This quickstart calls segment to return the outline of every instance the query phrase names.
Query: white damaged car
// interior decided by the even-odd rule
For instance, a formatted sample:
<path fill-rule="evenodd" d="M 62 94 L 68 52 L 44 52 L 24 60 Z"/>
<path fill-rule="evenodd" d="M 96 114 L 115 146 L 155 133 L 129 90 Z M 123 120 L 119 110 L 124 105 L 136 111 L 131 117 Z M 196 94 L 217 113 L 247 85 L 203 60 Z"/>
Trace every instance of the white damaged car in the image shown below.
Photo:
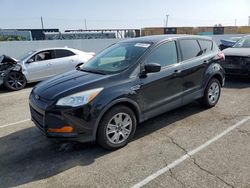
<path fill-rule="evenodd" d="M 0 86 L 2 83 L 6 87 L 11 90 L 19 90 L 23 89 L 26 85 L 28 83 L 36 82 L 45 80 L 54 76 L 62 74 L 69 71 L 74 70 L 78 66 L 85 63 L 96 54 L 92 52 L 84 52 L 76 49 L 68 48 L 50 48 L 46 49 L 31 51 L 26 54 L 19 60 L 9 57 L 4 55 L 0 57 Z"/>

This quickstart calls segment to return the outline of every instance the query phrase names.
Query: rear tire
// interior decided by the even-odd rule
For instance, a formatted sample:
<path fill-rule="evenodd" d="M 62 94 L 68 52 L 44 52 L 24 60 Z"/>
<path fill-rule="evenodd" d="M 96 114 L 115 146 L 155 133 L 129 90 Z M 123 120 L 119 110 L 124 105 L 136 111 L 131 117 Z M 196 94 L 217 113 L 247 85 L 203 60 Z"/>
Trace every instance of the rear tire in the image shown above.
<path fill-rule="evenodd" d="M 211 79 L 208 84 L 205 90 L 204 95 L 200 100 L 201 105 L 207 108 L 211 108 L 215 106 L 218 102 L 220 98 L 221 90 L 221 85 L 218 79 Z"/>
<path fill-rule="evenodd" d="M 12 71 L 14 72 L 10 72 L 5 78 L 4 83 L 5 87 L 6 87 L 10 90 L 15 91 L 23 89 L 26 86 L 27 82 L 27 81 L 24 75 L 20 72 Z"/>
<path fill-rule="evenodd" d="M 125 106 L 121 105 L 120 105 L 113 108 L 106 113 L 100 122 L 99 127 L 97 133 L 97 143 L 104 148 L 110 150 L 115 150 L 125 146 L 131 139 L 134 135 L 136 128 L 137 123 L 135 115 L 133 111 L 129 108 Z"/>

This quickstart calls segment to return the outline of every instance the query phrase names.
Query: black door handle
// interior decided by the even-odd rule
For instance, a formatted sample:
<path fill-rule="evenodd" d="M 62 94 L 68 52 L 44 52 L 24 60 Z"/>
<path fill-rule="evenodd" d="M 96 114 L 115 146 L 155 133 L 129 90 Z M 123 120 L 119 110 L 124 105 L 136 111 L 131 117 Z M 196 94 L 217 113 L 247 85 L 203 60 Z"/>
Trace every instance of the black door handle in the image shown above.
<path fill-rule="evenodd" d="M 207 65 L 209 61 L 208 60 L 204 60 L 202 66 L 205 66 L 203 67 L 207 66 Z"/>

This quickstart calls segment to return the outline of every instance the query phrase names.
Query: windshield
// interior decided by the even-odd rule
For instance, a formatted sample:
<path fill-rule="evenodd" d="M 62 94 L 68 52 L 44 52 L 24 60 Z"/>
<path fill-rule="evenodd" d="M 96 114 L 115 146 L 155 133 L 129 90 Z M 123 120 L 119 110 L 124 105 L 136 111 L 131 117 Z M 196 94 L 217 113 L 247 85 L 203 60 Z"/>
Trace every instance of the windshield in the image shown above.
<path fill-rule="evenodd" d="M 250 48 L 250 37 L 245 37 L 241 39 L 232 47 L 237 48 Z"/>
<path fill-rule="evenodd" d="M 243 37 L 233 37 L 231 38 L 229 39 L 236 42 L 238 41 Z"/>
<path fill-rule="evenodd" d="M 80 70 L 85 71 L 100 73 L 107 74 L 117 73 L 122 71 L 126 69 L 136 62 L 142 55 L 151 45 L 150 43 L 144 43 L 129 42 L 125 43 L 118 43 L 108 48 L 102 52 L 85 64 L 80 67 Z"/>
<path fill-rule="evenodd" d="M 23 61 L 24 60 L 37 51 L 29 51 L 29 52 L 23 55 L 18 58 L 19 61 Z"/>

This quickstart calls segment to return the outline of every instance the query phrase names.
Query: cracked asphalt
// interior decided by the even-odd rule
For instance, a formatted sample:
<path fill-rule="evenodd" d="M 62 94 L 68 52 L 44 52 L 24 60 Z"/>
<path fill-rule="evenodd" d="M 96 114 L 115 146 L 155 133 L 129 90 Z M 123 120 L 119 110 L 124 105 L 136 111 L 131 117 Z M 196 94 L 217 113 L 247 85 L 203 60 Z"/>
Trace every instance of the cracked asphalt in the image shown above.
<path fill-rule="evenodd" d="M 175 161 L 250 115 L 250 80 L 247 78 L 227 80 L 226 85 L 223 89 L 221 98 L 217 106 L 211 109 L 205 109 L 195 102 L 159 116 L 139 125 L 134 138 L 126 147 L 112 152 L 106 151 L 93 143 L 87 144 L 71 143 L 53 143 L 45 138 L 29 119 L 28 96 L 33 85 L 21 91 L 15 92 L 7 92 L 4 88 L 0 89 L 0 163 L 0 187 L 12 187 L 16 186 L 27 187 L 122 187 L 131 187 L 151 175 Z M 250 121 L 247 121 L 218 140 L 174 167 L 147 183 L 144 187 L 200 187 L 240 187 L 245 188 L 250 187 Z"/>

